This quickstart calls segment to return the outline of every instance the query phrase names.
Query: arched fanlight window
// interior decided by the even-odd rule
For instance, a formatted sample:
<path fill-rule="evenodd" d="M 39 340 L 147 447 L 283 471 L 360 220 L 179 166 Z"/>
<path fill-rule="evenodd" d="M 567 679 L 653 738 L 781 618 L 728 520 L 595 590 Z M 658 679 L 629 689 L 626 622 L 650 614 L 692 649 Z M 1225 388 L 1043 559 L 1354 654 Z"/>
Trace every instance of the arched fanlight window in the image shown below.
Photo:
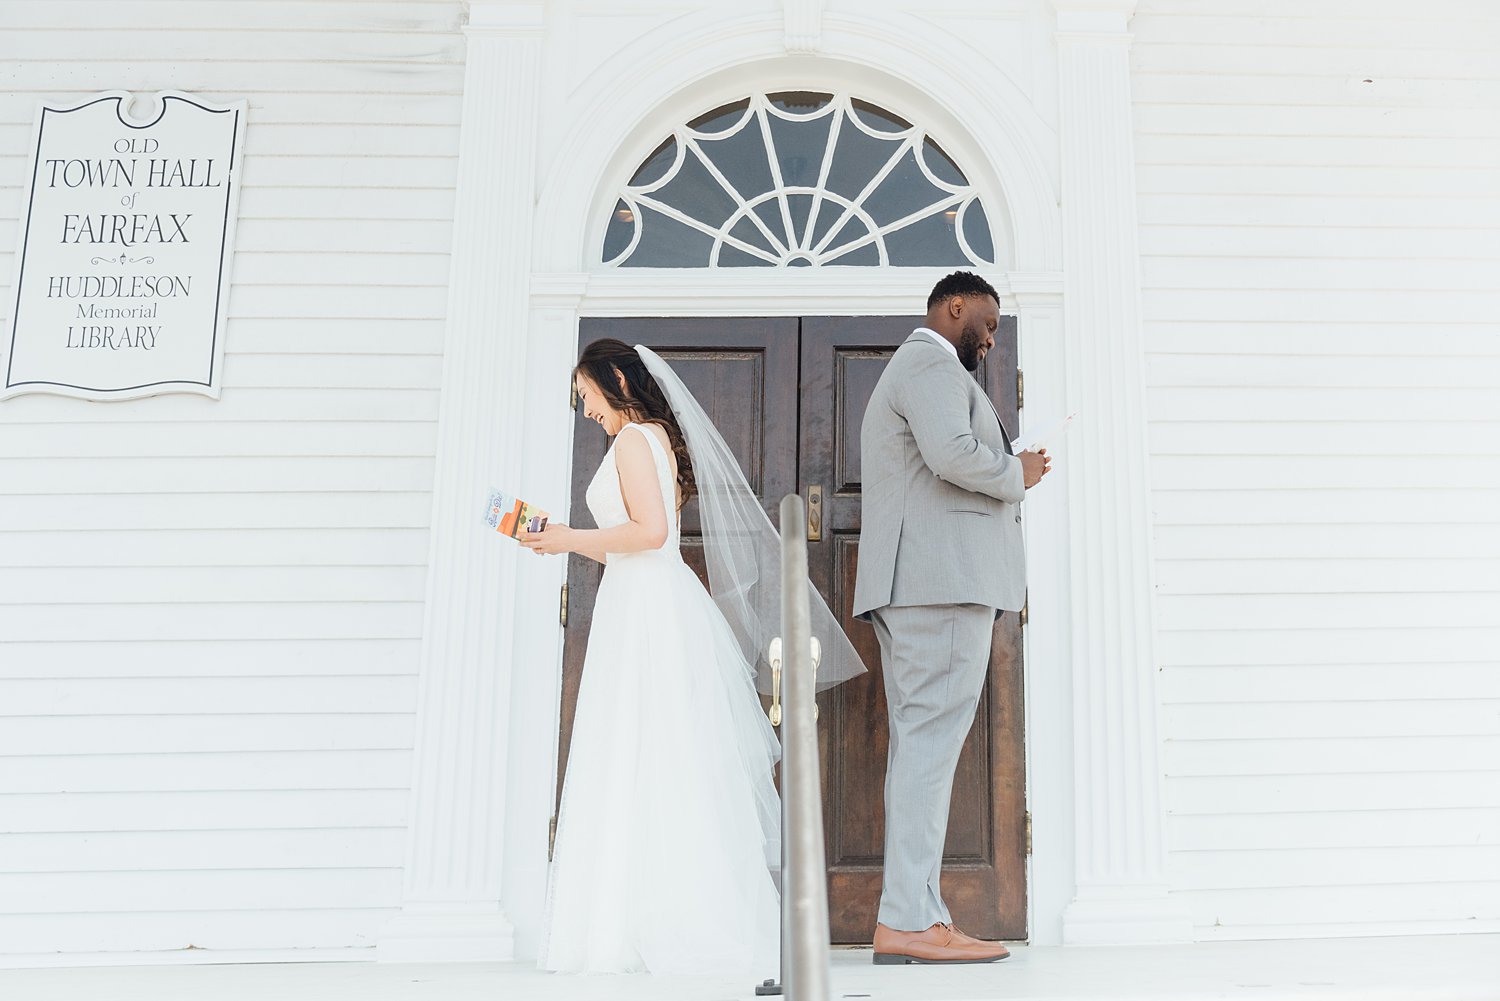
<path fill-rule="evenodd" d="M 605 233 L 602 258 L 607 265 L 626 267 L 932 266 L 993 265 L 995 240 L 980 196 L 953 160 L 920 128 L 881 108 L 843 94 L 787 92 L 755 96 L 711 110 L 677 129 L 640 165 L 620 194 Z"/>

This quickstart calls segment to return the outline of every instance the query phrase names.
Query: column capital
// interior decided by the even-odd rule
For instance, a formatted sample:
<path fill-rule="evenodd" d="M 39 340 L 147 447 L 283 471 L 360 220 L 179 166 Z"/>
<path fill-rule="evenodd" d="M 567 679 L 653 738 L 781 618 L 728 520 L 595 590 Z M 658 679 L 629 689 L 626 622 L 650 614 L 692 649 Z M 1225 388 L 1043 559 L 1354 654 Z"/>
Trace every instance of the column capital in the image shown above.
<path fill-rule="evenodd" d="M 533 274 L 530 285 L 530 298 L 532 309 L 577 309 L 588 289 L 590 276 L 587 272 L 567 273 L 557 273 Z"/>
<path fill-rule="evenodd" d="M 1128 39 L 1127 27 L 1137 5 L 1137 0 L 1051 0 L 1056 13 L 1057 35 L 1062 40 L 1076 41 L 1085 39 L 1100 41 L 1116 38 Z"/>
<path fill-rule="evenodd" d="M 504 0 L 469 0 L 467 21 L 464 28 L 466 34 L 507 35 L 541 34 L 545 28 L 545 5 L 537 3 L 517 3 Z"/>
<path fill-rule="evenodd" d="M 1064 275 L 1060 272 L 1011 272 L 1006 277 L 1007 291 L 1011 300 L 1020 309 L 1055 306 L 1061 303 L 1064 286 Z"/>
<path fill-rule="evenodd" d="M 822 0 L 783 0 L 784 28 L 784 42 L 787 52 L 796 54 L 817 52 L 821 46 Z"/>
<path fill-rule="evenodd" d="M 1121 15 L 1128 18 L 1133 14 L 1138 4 L 1138 0 L 1052 0 L 1052 6 L 1059 13 L 1089 12 L 1102 14 Z"/>

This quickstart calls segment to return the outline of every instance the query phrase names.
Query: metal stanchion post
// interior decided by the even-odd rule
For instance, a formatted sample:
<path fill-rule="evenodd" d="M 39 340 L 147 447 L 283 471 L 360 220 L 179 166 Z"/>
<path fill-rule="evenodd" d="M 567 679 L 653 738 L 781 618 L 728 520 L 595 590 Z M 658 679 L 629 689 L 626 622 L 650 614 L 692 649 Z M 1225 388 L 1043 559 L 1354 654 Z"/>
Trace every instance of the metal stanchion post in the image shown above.
<path fill-rule="evenodd" d="M 770 721 L 780 738 L 783 719 L 783 708 L 781 698 L 783 672 L 782 641 L 779 636 L 770 643 L 767 656 L 772 678 L 772 701 L 768 711 Z M 782 926 L 780 939 L 783 943 L 780 953 L 779 974 L 778 979 L 767 979 L 756 985 L 753 991 L 757 997 L 780 996 L 783 992 L 782 986 L 786 981 L 786 952 L 784 945 L 784 910 L 781 919 Z M 781 798 L 780 822 L 781 826 L 780 858 L 781 890 L 785 893 L 785 877 L 787 869 L 787 821 L 786 800 L 784 794 Z M 785 772 L 783 759 L 783 777 Z"/>
<path fill-rule="evenodd" d="M 767 655 L 772 674 L 772 703 L 768 715 L 782 736 L 782 886 L 780 983 L 769 979 L 755 987 L 756 996 L 786 995 L 796 1001 L 828 1001 L 830 986 L 826 867 L 816 723 L 815 678 L 821 655 L 818 640 L 811 635 L 807 584 L 806 539 L 799 533 L 783 533 L 782 636 L 772 641 Z M 788 495 L 781 504 L 781 525 L 802 525 L 803 508 L 800 496 Z"/>
<path fill-rule="evenodd" d="M 768 712 L 770 721 L 780 737 L 783 718 L 782 690 L 783 668 L 783 646 L 781 638 L 777 636 L 769 645 L 768 658 L 772 679 L 772 702 Z M 786 981 L 786 967 L 787 951 L 783 948 L 781 952 L 780 974 L 778 979 L 766 979 L 754 988 L 755 996 L 780 996 L 783 992 L 782 986 Z M 787 859 L 788 829 L 786 801 L 784 794 L 781 800 L 781 871 L 784 881 L 787 870 Z M 818 637 L 811 637 L 812 672 L 815 677 L 821 658 L 821 649 Z M 785 933 L 785 917 L 782 913 L 783 937 Z M 814 719 L 817 719 L 817 706 L 814 702 Z"/>

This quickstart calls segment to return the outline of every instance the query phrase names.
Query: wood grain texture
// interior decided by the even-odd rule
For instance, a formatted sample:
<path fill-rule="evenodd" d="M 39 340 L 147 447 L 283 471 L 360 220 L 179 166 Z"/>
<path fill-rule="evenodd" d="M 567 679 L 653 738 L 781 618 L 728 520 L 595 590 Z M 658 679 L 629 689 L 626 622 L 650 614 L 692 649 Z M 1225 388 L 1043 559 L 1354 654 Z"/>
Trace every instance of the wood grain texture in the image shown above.
<path fill-rule="evenodd" d="M 882 880 L 885 768 L 889 737 L 879 650 L 871 627 L 851 617 L 860 525 L 860 430 L 867 401 L 889 357 L 922 321 L 920 317 L 805 318 L 802 323 L 800 484 L 824 486 L 824 540 L 808 544 L 811 574 L 871 672 L 820 696 L 831 925 L 835 943 L 865 943 L 873 933 Z M 957 923 L 974 935 L 1015 940 L 1026 938 L 1024 718 L 1019 624 L 1012 614 L 996 623 L 989 675 L 956 770 L 944 856 L 943 892 Z M 1009 428 L 1016 427 L 1016 318 L 1003 316 L 995 347 L 976 374 Z"/>

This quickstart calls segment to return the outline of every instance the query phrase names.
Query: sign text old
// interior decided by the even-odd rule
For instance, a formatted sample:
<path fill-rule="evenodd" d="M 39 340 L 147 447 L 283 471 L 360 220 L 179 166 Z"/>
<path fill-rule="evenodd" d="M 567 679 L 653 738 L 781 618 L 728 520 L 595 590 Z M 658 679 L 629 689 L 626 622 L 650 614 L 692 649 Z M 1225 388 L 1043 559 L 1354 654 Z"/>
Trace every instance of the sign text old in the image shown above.
<path fill-rule="evenodd" d="M 158 115 L 141 123 L 128 118 L 129 94 L 114 91 L 65 108 L 44 104 L 36 124 L 28 182 L 0 398 L 33 391 L 95 399 L 122 399 L 177 391 L 219 396 L 232 245 L 246 104 L 216 105 L 173 91 L 157 95 Z"/>

